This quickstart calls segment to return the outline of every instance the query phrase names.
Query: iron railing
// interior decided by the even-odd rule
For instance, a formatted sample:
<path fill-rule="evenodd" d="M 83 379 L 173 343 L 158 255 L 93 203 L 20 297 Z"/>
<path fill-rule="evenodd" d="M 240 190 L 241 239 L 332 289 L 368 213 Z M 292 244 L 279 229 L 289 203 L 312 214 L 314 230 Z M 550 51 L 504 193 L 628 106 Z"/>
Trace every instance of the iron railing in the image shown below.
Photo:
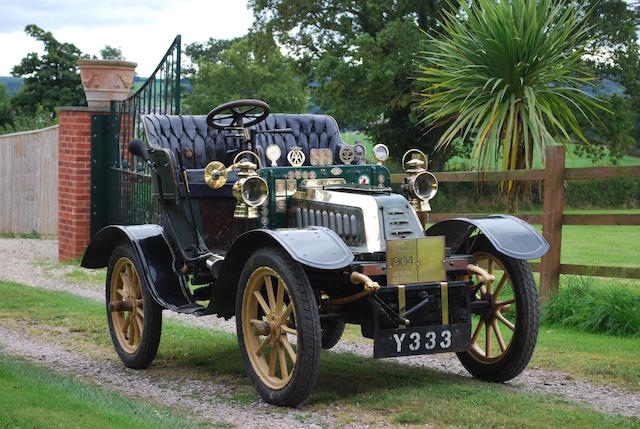
<path fill-rule="evenodd" d="M 153 184 L 148 166 L 127 151 L 127 143 L 134 138 L 144 138 L 144 131 L 140 117 L 145 114 L 179 114 L 181 97 L 181 36 L 177 35 L 173 42 L 152 74 L 134 94 L 125 100 L 111 102 L 111 114 L 115 133 L 112 146 L 107 155 L 111 161 L 107 184 L 109 192 L 109 224 L 118 224 L 160 223 L 160 209 L 157 199 L 153 195 Z"/>

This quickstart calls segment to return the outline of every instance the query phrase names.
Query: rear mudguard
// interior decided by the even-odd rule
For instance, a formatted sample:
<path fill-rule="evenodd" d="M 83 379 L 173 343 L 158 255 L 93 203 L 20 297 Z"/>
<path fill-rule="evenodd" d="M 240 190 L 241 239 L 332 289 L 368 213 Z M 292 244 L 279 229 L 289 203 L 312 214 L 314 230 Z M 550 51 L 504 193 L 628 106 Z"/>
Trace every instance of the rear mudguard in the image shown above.
<path fill-rule="evenodd" d="M 278 246 L 282 248 L 295 260 L 306 267 L 325 270 L 334 270 L 343 268 L 351 264 L 354 259 L 354 254 L 336 233 L 328 228 L 319 226 L 312 226 L 303 228 L 287 228 L 271 230 L 265 229 L 258 229 L 247 232 L 237 238 L 225 256 L 225 260 L 217 282 L 221 287 L 214 288 L 214 312 L 225 317 L 231 317 L 235 311 L 235 297 L 241 272 L 247 260 L 254 251 L 265 246 Z"/>
<path fill-rule="evenodd" d="M 176 273 L 175 266 L 175 257 L 165 236 L 162 226 L 152 224 L 128 226 L 112 225 L 99 230 L 85 251 L 81 266 L 87 268 L 102 268 L 108 265 L 111 254 L 116 247 L 124 242 L 130 244 L 136 253 L 143 271 L 140 275 L 144 275 L 150 288 L 151 295 L 158 304 L 165 308 L 172 309 L 191 303 L 186 294 L 187 287 L 186 276 Z"/>
<path fill-rule="evenodd" d="M 549 250 L 549 244 L 531 225 L 516 217 L 505 215 L 491 215 L 483 218 L 453 218 L 435 224 L 426 230 L 426 236 L 445 236 L 446 246 L 450 247 L 454 253 L 468 253 L 469 249 L 465 248 L 464 243 L 471 243 L 467 239 L 477 230 L 481 231 L 488 239 L 498 252 L 516 259 L 531 260 L 542 256 Z"/>

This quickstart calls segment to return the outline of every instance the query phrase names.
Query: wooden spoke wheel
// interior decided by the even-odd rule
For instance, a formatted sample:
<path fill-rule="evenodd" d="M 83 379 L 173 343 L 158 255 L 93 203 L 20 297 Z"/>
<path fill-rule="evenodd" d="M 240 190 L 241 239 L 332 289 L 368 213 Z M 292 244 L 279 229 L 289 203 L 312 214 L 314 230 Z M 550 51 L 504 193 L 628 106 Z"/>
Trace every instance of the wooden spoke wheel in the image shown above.
<path fill-rule="evenodd" d="M 491 279 L 483 279 L 481 275 L 473 274 L 474 283 L 478 288 L 473 298 L 472 335 L 469 352 L 458 353 L 461 362 L 473 376 L 487 381 L 502 382 L 513 378 L 522 372 L 530 360 L 536 343 L 539 317 L 539 309 L 535 282 L 530 268 L 527 262 L 509 257 L 498 252 L 484 236 L 479 236 L 471 249 L 476 264 L 491 275 Z"/>
<path fill-rule="evenodd" d="M 127 367 L 135 368 L 143 368 L 148 366 L 154 358 L 159 344 L 161 325 L 161 310 L 149 295 L 146 280 L 141 276 L 137 257 L 130 245 L 121 245 L 115 249 L 110 259 L 107 277 L 106 302 L 109 327 L 113 343 L 116 351 Z"/>
<path fill-rule="evenodd" d="M 269 248 L 257 251 L 248 261 L 241 276 L 236 303 L 236 318 L 238 335 L 245 366 L 258 391 L 266 402 L 288 406 L 298 405 L 308 397 L 315 383 L 319 364 L 320 334 L 319 317 L 314 295 L 304 272 L 296 262 L 280 249 Z"/>

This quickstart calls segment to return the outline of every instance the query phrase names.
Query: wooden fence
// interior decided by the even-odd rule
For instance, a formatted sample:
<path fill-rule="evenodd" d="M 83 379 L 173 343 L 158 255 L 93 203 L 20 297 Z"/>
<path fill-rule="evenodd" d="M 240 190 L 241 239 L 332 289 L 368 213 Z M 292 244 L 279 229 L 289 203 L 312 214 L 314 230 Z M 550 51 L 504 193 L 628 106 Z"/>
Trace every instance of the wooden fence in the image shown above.
<path fill-rule="evenodd" d="M 57 234 L 58 222 L 58 125 L 38 130 L 10 134 L 0 135 L 0 232 L 22 234 L 34 232 L 47 235 Z"/>
<path fill-rule="evenodd" d="M 543 214 L 518 215 L 518 217 L 532 224 L 542 224 L 543 235 L 550 245 L 550 251 L 542 258 L 540 263 L 532 263 L 532 268 L 541 274 L 540 285 L 540 296 L 546 299 L 558 290 L 560 274 L 584 275 L 602 277 L 640 279 L 640 268 L 567 264 L 562 264 L 560 258 L 563 225 L 640 225 L 640 214 L 564 214 L 564 180 L 620 178 L 625 177 L 640 177 L 640 166 L 597 167 L 581 168 L 565 168 L 565 148 L 561 146 L 548 146 L 546 150 L 546 162 L 545 169 L 510 171 L 464 172 L 446 172 L 434 173 L 439 182 L 483 182 L 508 180 L 525 181 L 540 181 L 544 183 Z M 442 213 L 430 215 L 429 222 L 436 222 L 453 217 L 473 217 L 478 215 Z M 392 174 L 392 183 L 402 183 L 404 174 Z M 604 253 L 610 249 L 603 249 Z"/>

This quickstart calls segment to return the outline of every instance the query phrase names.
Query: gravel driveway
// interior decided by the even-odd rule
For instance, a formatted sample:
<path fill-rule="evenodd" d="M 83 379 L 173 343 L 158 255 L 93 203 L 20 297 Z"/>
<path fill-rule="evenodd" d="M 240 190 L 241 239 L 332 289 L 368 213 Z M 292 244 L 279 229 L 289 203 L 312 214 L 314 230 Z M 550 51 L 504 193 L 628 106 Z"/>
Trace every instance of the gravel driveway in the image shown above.
<path fill-rule="evenodd" d="M 64 273 L 74 269 L 68 266 L 53 269 L 50 264 L 57 263 L 57 242 L 49 240 L 13 239 L 0 239 L 0 259 L 3 264 L 0 274 L 0 280 L 11 281 L 51 290 L 65 291 L 100 301 L 104 299 L 103 284 L 96 282 L 86 282 L 79 284 L 65 280 Z M 640 394 L 572 379 L 571 375 L 562 372 L 528 368 L 520 376 L 505 384 L 515 390 L 543 394 L 557 395 L 568 401 L 587 406 L 601 412 L 640 417 Z M 211 411 L 211 400 L 199 405 L 195 399 L 188 405 L 204 417 L 218 418 L 223 415 L 223 419 L 243 427 L 254 427 L 252 417 L 263 418 L 259 413 L 266 412 L 270 420 L 270 427 L 293 427 L 301 427 L 301 419 L 293 420 L 287 415 L 267 413 L 275 408 L 262 404 L 256 408 L 254 403 L 249 410 L 226 404 L 216 404 L 216 409 Z M 427 355 L 422 356 L 398 358 L 394 359 L 403 364 L 424 366 L 444 372 L 468 376 L 454 355 Z M 213 317 L 201 318 L 165 312 L 166 317 L 180 320 L 191 325 L 208 327 L 235 333 L 234 320 L 226 321 Z M 171 403 L 171 393 L 155 387 L 139 372 L 129 371 L 118 365 L 104 370 L 105 373 L 122 372 L 127 373 L 127 377 L 140 382 L 143 390 L 158 400 L 167 397 Z M 366 356 L 372 356 L 372 343 L 341 340 L 332 350 Z M 7 349 L 26 356 L 28 348 L 19 341 L 33 341 L 26 339 L 16 340 L 15 336 L 3 335 L 0 326 L 0 342 Z M 325 412 L 322 416 L 293 409 L 292 413 L 302 413 L 304 425 L 311 427 L 328 424 Z M 51 344 L 37 344 L 46 362 L 57 357 L 61 351 Z M 93 364 L 76 355 L 70 362 L 78 361 L 80 366 Z M 183 404 L 182 392 L 173 392 L 178 398 Z M 209 388 L 198 386 L 198 390 Z"/>

